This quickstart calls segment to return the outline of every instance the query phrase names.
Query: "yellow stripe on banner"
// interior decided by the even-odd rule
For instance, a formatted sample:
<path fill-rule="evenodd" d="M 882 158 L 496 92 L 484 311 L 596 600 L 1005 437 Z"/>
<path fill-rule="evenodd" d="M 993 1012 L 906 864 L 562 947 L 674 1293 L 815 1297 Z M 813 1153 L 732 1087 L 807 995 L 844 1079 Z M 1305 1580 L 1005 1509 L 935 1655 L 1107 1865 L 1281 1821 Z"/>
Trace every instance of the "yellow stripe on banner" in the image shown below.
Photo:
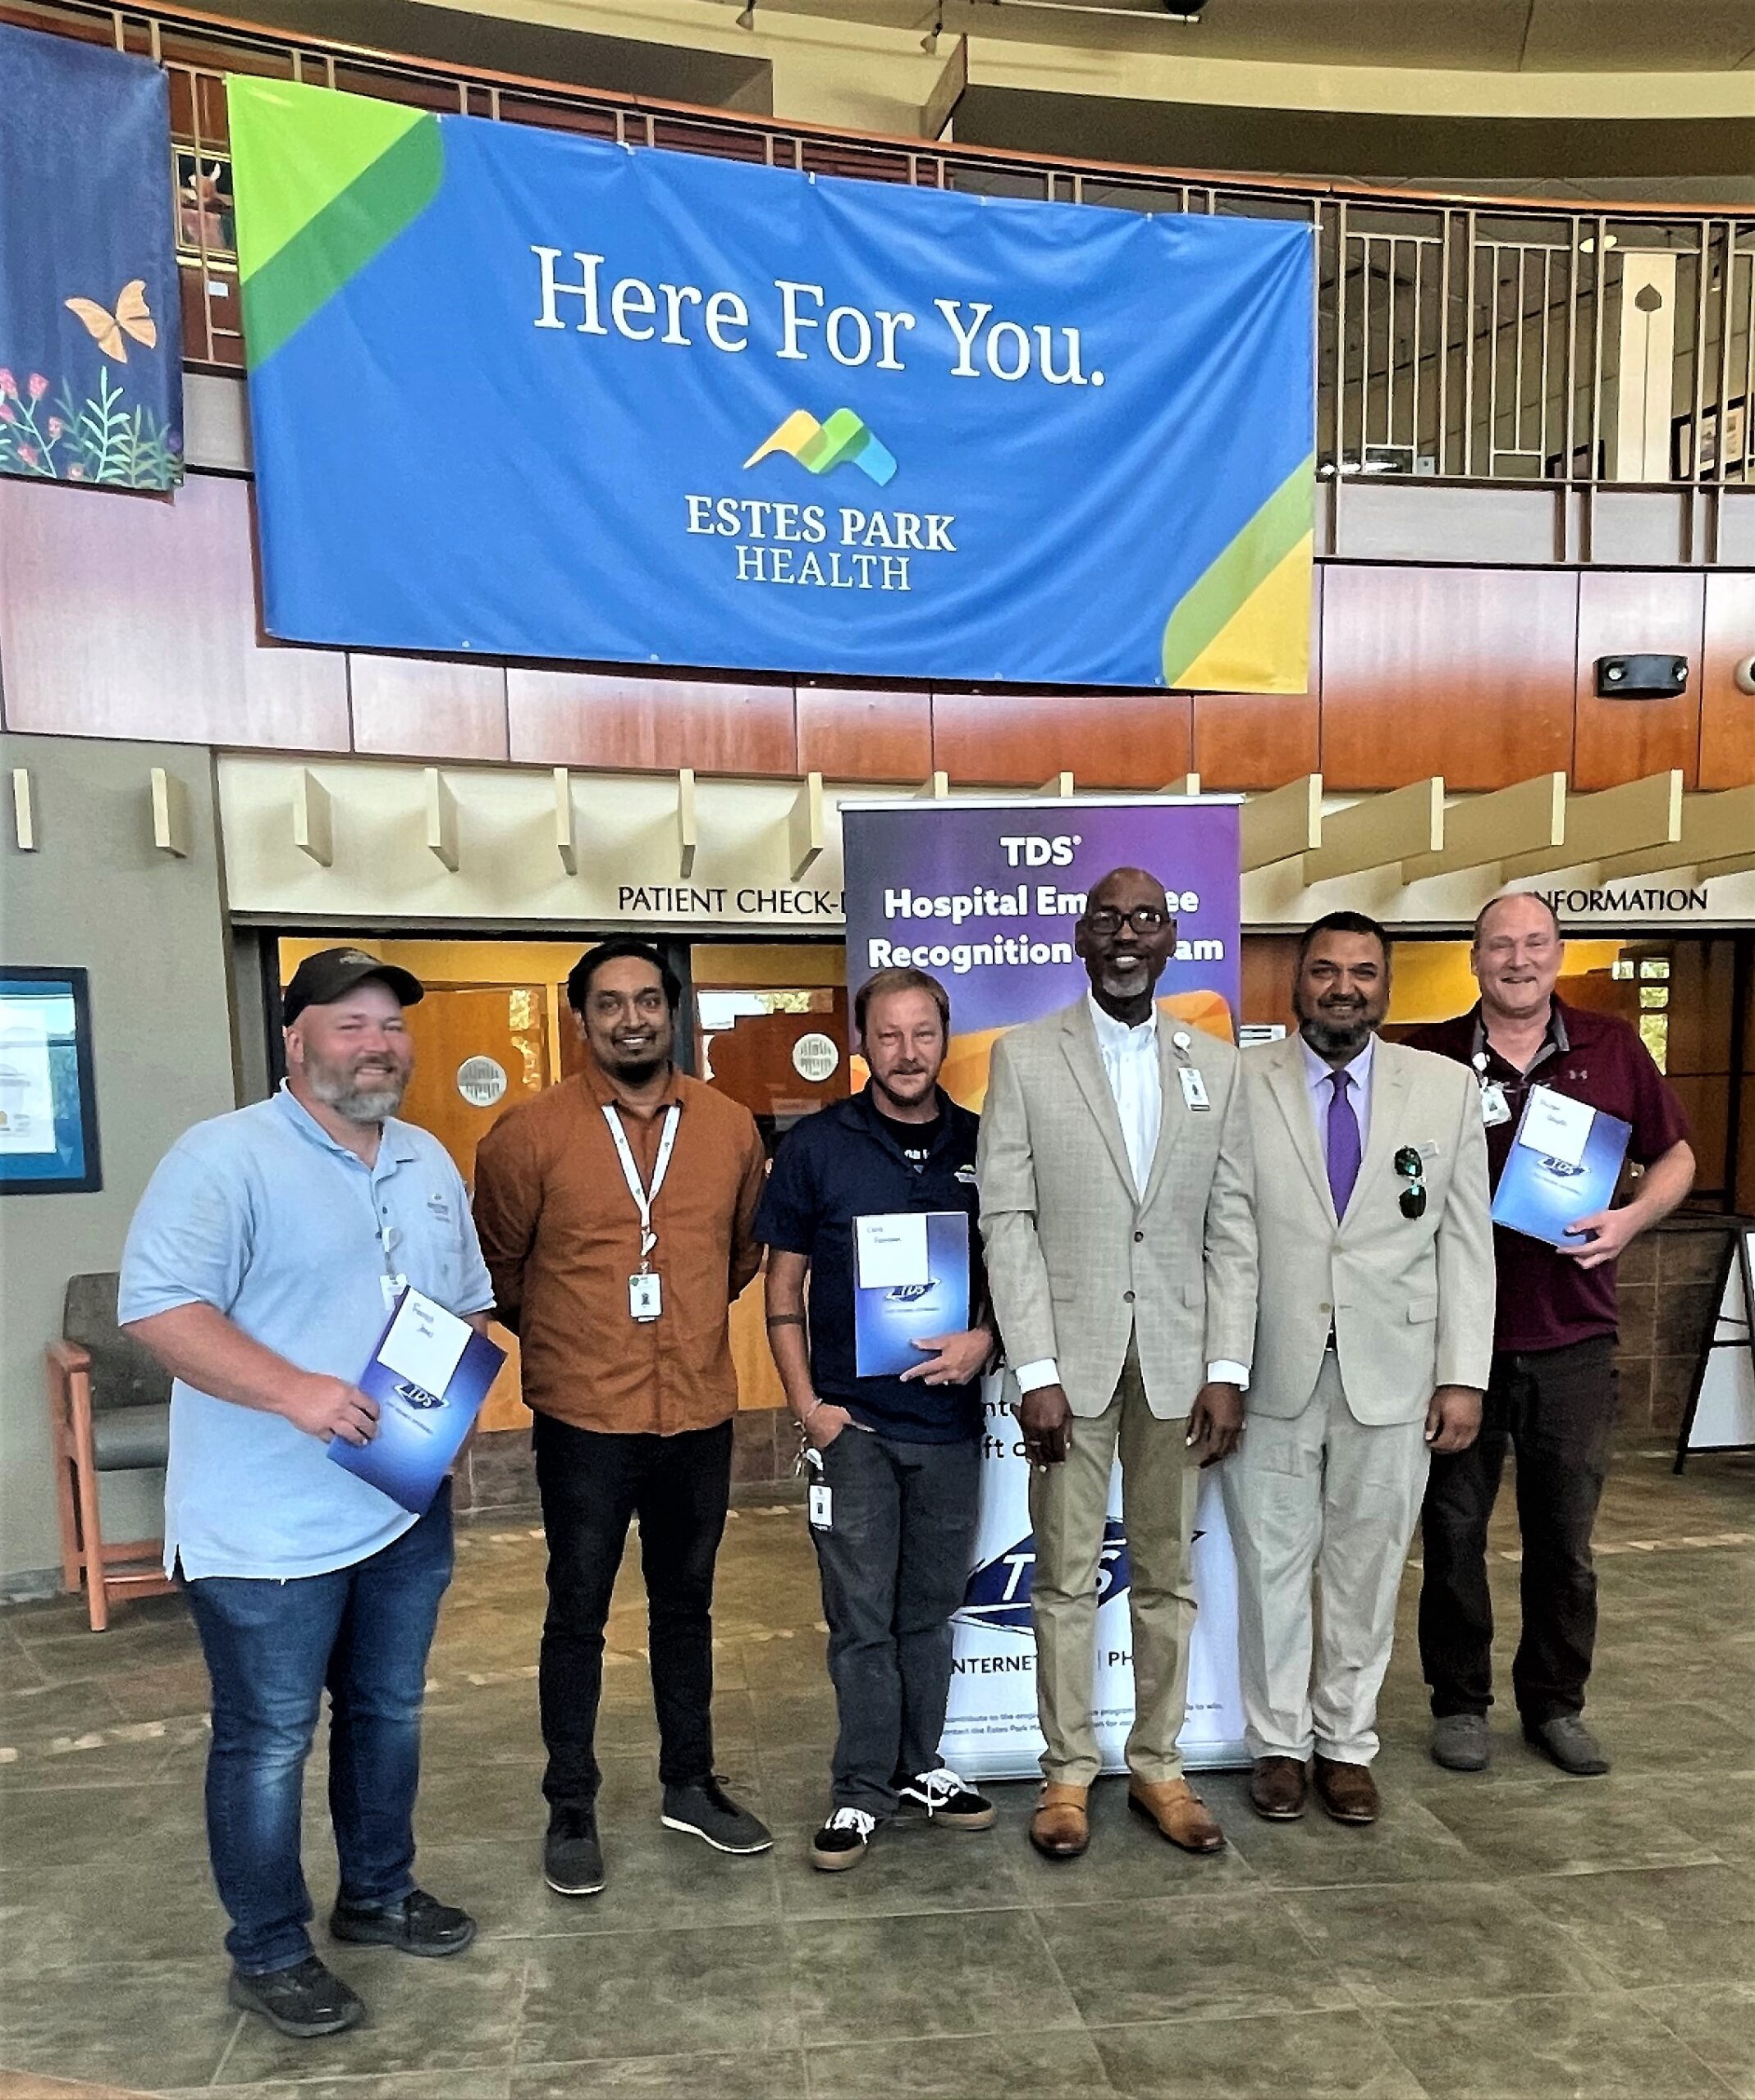
<path fill-rule="evenodd" d="M 1272 693 L 1304 693 L 1309 687 L 1309 652 L 1314 538 L 1307 532 L 1255 589 L 1192 663 L 1176 678 L 1178 687 L 1215 692 L 1240 691 Z"/>

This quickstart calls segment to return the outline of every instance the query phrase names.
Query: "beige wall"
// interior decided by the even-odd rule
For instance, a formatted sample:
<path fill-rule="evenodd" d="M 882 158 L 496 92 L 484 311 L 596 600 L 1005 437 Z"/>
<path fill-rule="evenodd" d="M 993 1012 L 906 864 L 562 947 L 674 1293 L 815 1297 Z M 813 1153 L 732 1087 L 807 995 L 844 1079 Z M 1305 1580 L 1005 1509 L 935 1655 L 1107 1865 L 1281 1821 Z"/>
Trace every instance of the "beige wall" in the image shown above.
<path fill-rule="evenodd" d="M 89 972 L 103 1188 L 89 1194 L 0 1196 L 0 1583 L 55 1566 L 59 1561 L 42 1363 L 43 1346 L 57 1331 L 67 1276 L 117 1267 L 130 1217 L 156 1162 L 185 1128 L 235 1104 L 222 888 L 215 845 L 211 756 L 204 748 L 0 736 L 0 764 L 30 771 L 39 850 L 18 852 L 9 823 L 0 844 L 0 958 L 10 964 L 85 967 Z M 162 1520 L 156 1475 L 116 1476 L 105 1493 L 105 1529 L 112 1538 L 158 1535 Z M 149 774 L 161 765 L 185 783 L 194 824 L 190 853 L 181 860 L 153 847 Z"/>
<path fill-rule="evenodd" d="M 1203 57 L 1195 38 L 1154 19 L 1136 26 L 1104 18 L 1015 13 L 989 32 L 975 11 L 948 8 L 952 21 L 935 55 L 921 52 L 922 30 L 931 27 L 931 0 L 921 0 L 916 19 L 871 22 L 861 0 L 821 0 L 820 11 L 783 11 L 759 0 L 751 30 L 736 27 L 734 6 L 704 7 L 700 0 L 479 0 L 478 12 L 765 59 L 771 64 L 775 116 L 900 135 L 918 135 L 919 116 L 949 57 L 953 29 L 971 21 L 970 76 L 976 84 L 1151 101 L 1207 103 L 1238 107 L 1484 116 L 1637 118 L 1743 116 L 1755 110 L 1755 75 L 1699 70 L 1618 71 L 1481 71 L 1452 66 L 1314 64 Z"/>

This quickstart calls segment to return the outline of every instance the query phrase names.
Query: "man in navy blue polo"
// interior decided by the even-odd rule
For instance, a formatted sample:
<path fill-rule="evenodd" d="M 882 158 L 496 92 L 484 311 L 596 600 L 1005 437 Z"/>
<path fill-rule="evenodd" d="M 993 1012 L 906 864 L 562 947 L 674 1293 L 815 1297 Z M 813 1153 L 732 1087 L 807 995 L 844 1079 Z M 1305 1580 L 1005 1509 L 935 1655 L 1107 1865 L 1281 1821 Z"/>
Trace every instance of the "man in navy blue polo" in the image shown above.
<path fill-rule="evenodd" d="M 936 979 L 915 969 L 889 969 L 873 975 L 855 995 L 855 1026 L 871 1076 L 866 1090 L 799 1122 L 780 1145 L 754 1229 L 770 1249 L 766 1299 L 770 1347 L 811 1462 L 811 1534 L 819 1559 L 839 1720 L 830 1811 L 811 1850 L 813 1865 L 830 1872 L 857 1865 L 878 1826 L 907 1802 L 948 1828 L 979 1831 L 992 1825 L 993 1806 L 939 1761 L 953 1648 L 950 1618 L 964 1596 L 976 1526 L 981 1422 L 980 1378 L 994 1349 L 978 1238 L 975 1160 L 978 1121 L 937 1084 L 949 1037 L 949 998 Z M 967 1327 L 905 1337 L 919 1359 L 898 1372 L 859 1375 L 855 1286 L 894 1274 L 904 1308 L 908 1262 L 925 1254 L 930 1214 L 960 1213 L 968 1262 Z"/>

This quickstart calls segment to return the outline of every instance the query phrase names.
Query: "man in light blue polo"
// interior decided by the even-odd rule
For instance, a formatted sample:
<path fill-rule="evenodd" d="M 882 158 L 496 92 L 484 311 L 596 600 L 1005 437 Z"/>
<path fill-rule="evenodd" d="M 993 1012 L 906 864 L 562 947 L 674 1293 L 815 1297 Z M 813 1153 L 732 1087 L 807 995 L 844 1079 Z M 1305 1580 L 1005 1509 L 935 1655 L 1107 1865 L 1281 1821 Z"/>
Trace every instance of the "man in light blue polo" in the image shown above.
<path fill-rule="evenodd" d="M 459 1172 L 434 1137 L 394 1118 L 414 1066 L 403 1010 L 423 997 L 414 977 L 354 947 L 326 950 L 300 964 L 284 999 L 287 1080 L 273 1098 L 195 1126 L 159 1164 L 133 1221 L 122 1261 L 119 1317 L 174 1375 L 165 1532 L 167 1566 L 183 1579 L 212 1679 L 213 1742 L 207 1773 L 208 1833 L 215 1879 L 231 1920 L 231 2000 L 299 2039 L 338 2032 L 364 2017 L 361 2000 L 315 1956 L 307 1927 L 313 1914 L 299 1856 L 302 1777 L 326 1684 L 331 1697 L 329 1798 L 341 1874 L 331 1935 L 431 1956 L 459 1953 L 474 1938 L 474 1921 L 415 1886 L 412 1826 L 426 1658 L 453 1561 L 448 1483 L 420 1518 L 327 1458 L 331 1437 L 363 1445 L 376 1433 L 376 1404 L 356 1387 L 404 1283 L 480 1326 L 493 1297 Z"/>

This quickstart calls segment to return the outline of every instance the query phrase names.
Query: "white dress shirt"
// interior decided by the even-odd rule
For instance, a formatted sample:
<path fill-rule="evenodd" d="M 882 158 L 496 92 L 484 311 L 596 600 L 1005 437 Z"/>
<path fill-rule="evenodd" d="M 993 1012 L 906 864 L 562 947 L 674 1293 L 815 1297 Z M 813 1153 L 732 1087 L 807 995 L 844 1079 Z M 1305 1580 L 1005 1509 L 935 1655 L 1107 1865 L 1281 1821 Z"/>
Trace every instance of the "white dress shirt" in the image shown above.
<path fill-rule="evenodd" d="M 1088 993 L 1087 1003 L 1106 1077 L 1117 1107 L 1136 1199 L 1146 1189 L 1162 1125 L 1163 1098 L 1159 1043 L 1159 1011 L 1155 1005 L 1146 1021 L 1132 1026 L 1113 1017 Z M 1017 1367 L 1017 1376 L 1021 1394 L 1060 1382 L 1058 1365 L 1051 1358 Z M 1209 1381 L 1247 1386 L 1247 1367 L 1227 1359 L 1209 1364 Z"/>
<path fill-rule="evenodd" d="M 1376 1035 L 1373 1032 L 1359 1053 L 1342 1068 L 1350 1081 L 1347 1091 L 1359 1126 L 1362 1153 L 1369 1141 L 1372 1080 Z M 1300 1038 L 1308 1089 L 1319 1148 L 1326 1157 L 1328 1116 L 1335 1091 L 1330 1084 L 1335 1068 L 1323 1060 Z"/>

